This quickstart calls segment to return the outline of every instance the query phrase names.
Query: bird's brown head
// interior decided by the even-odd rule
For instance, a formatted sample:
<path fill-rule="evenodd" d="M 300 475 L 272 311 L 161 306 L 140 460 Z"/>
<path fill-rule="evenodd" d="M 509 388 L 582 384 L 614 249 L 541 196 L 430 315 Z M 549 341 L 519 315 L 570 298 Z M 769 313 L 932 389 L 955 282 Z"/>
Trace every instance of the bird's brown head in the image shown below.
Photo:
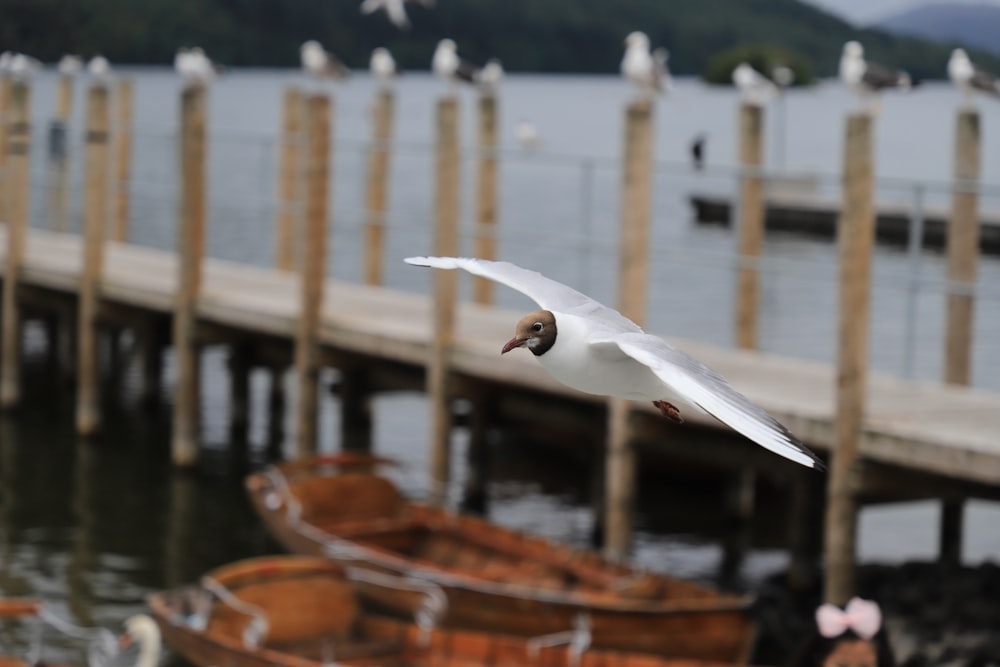
<path fill-rule="evenodd" d="M 536 356 L 540 356 L 550 349 L 556 340 L 557 330 L 554 314 L 547 310 L 538 310 L 523 317 L 517 324 L 514 337 L 507 342 L 502 349 L 501 354 L 506 353 L 513 349 L 520 347 L 526 347 Z"/>

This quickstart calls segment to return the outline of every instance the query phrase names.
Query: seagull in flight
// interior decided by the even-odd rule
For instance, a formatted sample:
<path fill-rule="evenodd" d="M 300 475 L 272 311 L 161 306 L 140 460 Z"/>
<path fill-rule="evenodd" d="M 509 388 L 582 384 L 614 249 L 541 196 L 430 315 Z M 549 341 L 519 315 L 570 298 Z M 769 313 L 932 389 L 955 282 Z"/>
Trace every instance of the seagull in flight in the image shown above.
<path fill-rule="evenodd" d="M 404 0 L 364 0 L 361 5 L 360 9 L 363 14 L 371 14 L 380 10 L 384 10 L 388 18 L 395 26 L 401 30 L 408 30 L 411 25 L 404 6 Z M 434 6 L 434 0 L 408 0 L 425 7 L 430 8 Z"/>
<path fill-rule="evenodd" d="M 452 40 L 447 38 L 439 41 L 432 59 L 432 71 L 446 81 L 453 85 L 460 82 L 475 83 L 479 75 L 479 69 L 458 56 L 456 43 Z"/>
<path fill-rule="evenodd" d="M 947 66 L 949 77 L 953 84 L 963 93 L 966 105 L 971 107 L 973 95 L 978 92 L 1000 98 L 1000 82 L 990 73 L 975 67 L 963 48 L 955 48 L 951 55 Z"/>
<path fill-rule="evenodd" d="M 693 357 L 674 347 L 660 337 L 646 333 L 636 324 L 618 312 L 561 283 L 511 263 L 469 258 L 439 257 L 409 257 L 404 260 L 407 264 L 444 269 L 459 269 L 503 284 L 524 294 L 535 301 L 541 309 L 526 315 L 516 324 L 514 336 L 502 347 L 501 355 L 521 347 L 528 349 L 551 375 L 564 384 L 585 393 L 652 402 L 664 417 L 676 423 L 682 423 L 684 414 L 707 414 L 761 446 L 803 466 L 822 469 L 823 463 L 780 423 L 734 388 L 720 375 Z"/>
<path fill-rule="evenodd" d="M 626 49 L 620 65 L 622 75 L 628 80 L 638 86 L 643 95 L 647 98 L 670 90 L 671 82 L 667 64 L 669 54 L 665 48 L 659 48 L 651 53 L 648 36 L 642 32 L 636 31 L 629 34 L 625 40 Z"/>
<path fill-rule="evenodd" d="M 778 93 L 778 89 L 774 83 L 755 69 L 748 63 L 742 62 L 733 69 L 732 76 L 733 83 L 740 91 L 744 102 L 756 106 L 762 106 Z"/>
<path fill-rule="evenodd" d="M 891 68 L 874 63 L 866 62 L 862 45 L 858 42 L 853 40 L 845 43 L 839 66 L 839 74 L 841 81 L 862 98 L 869 98 L 882 91 L 895 89 L 907 91 L 914 87 L 914 83 L 909 74 L 904 71 Z M 870 109 L 875 110 L 878 105 L 873 105 Z"/>
<path fill-rule="evenodd" d="M 300 46 L 300 57 L 302 69 L 307 75 L 319 79 L 331 78 L 336 79 L 346 79 L 349 75 L 349 70 L 336 56 L 324 49 L 317 40 L 308 40 Z"/>

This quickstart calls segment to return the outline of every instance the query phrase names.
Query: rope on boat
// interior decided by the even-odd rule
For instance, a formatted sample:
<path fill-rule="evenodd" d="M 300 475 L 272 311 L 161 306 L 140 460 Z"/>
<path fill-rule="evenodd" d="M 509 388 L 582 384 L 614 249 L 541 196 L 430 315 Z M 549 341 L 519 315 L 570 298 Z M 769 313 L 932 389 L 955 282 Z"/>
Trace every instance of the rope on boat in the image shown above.
<path fill-rule="evenodd" d="M 448 600 L 443 588 L 434 582 L 414 577 L 402 577 L 357 567 L 346 567 L 346 572 L 349 579 L 372 584 L 422 593 L 424 596 L 414 612 L 414 621 L 418 628 L 418 646 L 425 647 L 429 645 L 432 632 L 447 612 Z"/>
<path fill-rule="evenodd" d="M 529 639 L 527 644 L 528 654 L 532 660 L 537 660 L 541 649 L 546 647 L 559 646 L 564 644 L 568 645 L 569 663 L 572 667 L 578 667 L 581 662 L 582 656 L 590 647 L 592 640 L 589 617 L 586 613 L 580 612 L 575 616 L 573 629 L 540 636 Z"/>
<path fill-rule="evenodd" d="M 225 604 L 237 612 L 251 617 L 250 623 L 244 628 L 242 638 L 244 645 L 250 648 L 259 648 L 268 632 L 269 628 L 266 612 L 258 606 L 247 602 L 234 595 L 231 591 L 212 577 L 204 576 L 200 582 L 202 587 L 209 591 Z"/>
<path fill-rule="evenodd" d="M 267 468 L 264 474 L 270 484 L 273 494 L 269 493 L 265 497 L 264 502 L 269 509 L 277 510 L 283 503 L 286 507 L 286 517 L 291 524 L 296 525 L 301 522 L 301 504 L 291 491 L 287 478 L 279 467 L 272 465 Z"/>

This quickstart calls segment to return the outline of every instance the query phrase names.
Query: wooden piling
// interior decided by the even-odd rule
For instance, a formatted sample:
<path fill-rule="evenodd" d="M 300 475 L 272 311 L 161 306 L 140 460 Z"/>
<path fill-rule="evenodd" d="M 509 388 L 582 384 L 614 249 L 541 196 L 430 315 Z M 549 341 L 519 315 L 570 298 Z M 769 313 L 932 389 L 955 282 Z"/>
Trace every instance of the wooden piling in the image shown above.
<path fill-rule="evenodd" d="M 8 73 L 0 73 L 0 170 L 4 169 L 7 161 L 8 145 L 8 127 L 11 120 L 12 98 L 12 83 Z M 7 221 L 8 215 L 6 202 L 7 192 L 7 187 L 0 183 L 0 220 Z"/>
<path fill-rule="evenodd" d="M 369 387 L 368 373 L 363 367 L 351 364 L 340 367 L 339 392 L 341 437 L 342 449 L 346 451 L 365 452 L 372 452 L 373 420 L 371 400 L 372 393 Z"/>
<path fill-rule="evenodd" d="M 303 457 L 315 452 L 317 447 L 319 344 L 318 340 L 325 274 L 330 171 L 331 104 L 328 96 L 317 94 L 306 99 L 305 212 L 302 262 L 300 287 L 301 309 L 297 325 L 294 358 L 298 384 L 296 411 L 296 456 Z"/>
<path fill-rule="evenodd" d="M 302 159 L 304 144 L 302 133 L 305 97 L 297 88 L 290 88 L 285 91 L 283 110 L 283 120 L 280 171 L 279 176 L 279 195 L 276 237 L 276 266 L 279 270 L 290 271 L 298 265 L 295 245 L 301 218 L 301 196 Z"/>
<path fill-rule="evenodd" d="M 139 391 L 139 404 L 146 409 L 152 409 L 160 403 L 162 387 L 163 365 L 163 352 L 166 341 L 166 331 L 167 323 L 158 318 L 151 318 L 137 334 L 139 338 L 139 349 L 141 365 L 141 383 Z"/>
<path fill-rule="evenodd" d="M 366 216 L 364 238 L 364 282 L 370 285 L 381 285 L 383 281 L 383 255 L 390 166 L 392 133 L 394 113 L 394 92 L 388 88 L 382 88 L 378 91 L 373 112 L 373 135 L 368 157 L 368 175 L 366 198 Z"/>
<path fill-rule="evenodd" d="M 70 231 L 70 221 L 69 206 L 70 202 L 69 177 L 70 164 L 69 153 L 70 140 L 69 131 L 73 109 L 73 93 L 75 77 L 70 74 L 61 74 L 58 79 L 55 112 L 50 140 L 59 144 L 50 148 L 52 184 L 49 191 L 49 226 L 57 231 L 66 232 Z"/>
<path fill-rule="evenodd" d="M 651 210 L 652 139 L 652 104 L 647 100 L 636 100 L 628 106 L 626 115 L 624 165 L 621 206 L 621 235 L 619 253 L 618 307 L 621 312 L 641 326 L 645 320 L 647 302 L 649 226 Z M 607 418 L 605 552 L 618 559 L 628 553 L 632 529 L 635 498 L 636 460 L 629 423 L 631 410 L 629 402 L 619 399 L 610 399 Z"/>
<path fill-rule="evenodd" d="M 203 85 L 193 84 L 183 89 L 181 103 L 180 168 L 180 212 L 178 250 L 179 262 L 178 291 L 175 304 L 173 331 L 176 370 L 176 383 L 174 393 L 172 456 L 174 464 L 183 467 L 196 465 L 198 455 L 198 442 L 200 395 L 199 351 L 197 337 L 197 309 L 201 286 L 206 217 L 206 147 L 205 142 L 206 120 L 206 90 Z"/>
<path fill-rule="evenodd" d="M 957 117 L 954 173 L 958 188 L 953 193 L 951 218 L 947 230 L 947 278 L 952 285 L 947 298 L 947 309 L 945 353 L 945 382 L 968 386 L 971 380 L 974 297 L 968 290 L 975 286 L 978 266 L 980 233 L 978 213 L 979 194 L 971 189 L 979 185 L 981 157 L 980 126 L 979 112 L 971 109 L 961 109 Z"/>
<path fill-rule="evenodd" d="M 496 255 L 497 189 L 497 98 L 494 92 L 483 92 L 479 98 L 479 148 L 477 169 L 475 257 L 493 260 Z M 475 277 L 473 281 L 473 300 L 477 303 L 488 305 L 493 303 L 494 282 L 481 277 Z"/>
<path fill-rule="evenodd" d="M 106 85 L 96 84 L 89 89 L 87 104 L 87 125 L 85 149 L 85 178 L 83 231 L 84 239 L 83 269 L 79 289 L 77 376 L 76 430 L 80 436 L 90 436 L 98 431 L 100 423 L 99 393 L 100 377 L 98 314 L 100 281 L 103 273 L 104 247 L 107 223 L 108 147 L 109 130 L 108 91 Z"/>
<path fill-rule="evenodd" d="M 869 326 L 871 258 L 874 235 L 872 130 L 872 117 L 866 113 L 853 113 L 847 120 L 843 175 L 843 207 L 838 231 L 839 275 L 839 296 L 836 412 L 834 448 L 828 482 L 828 500 L 826 518 L 825 563 L 826 567 L 824 597 L 827 602 L 842 605 L 854 594 L 854 575 L 857 533 L 858 493 L 861 473 L 859 455 L 866 401 Z"/>
<path fill-rule="evenodd" d="M 430 445 L 432 449 L 430 459 L 431 503 L 444 504 L 450 474 L 451 460 L 450 442 L 452 413 L 451 406 L 450 356 L 455 334 L 455 317 L 457 294 L 457 271 L 434 271 L 433 276 L 433 335 L 427 370 L 427 393 L 431 409 L 430 430 Z M 458 124 L 458 102 L 453 95 L 438 100 L 436 114 L 436 133 L 435 226 L 434 253 L 441 256 L 454 256 L 458 254 L 458 226 L 460 195 L 459 183 L 460 167 Z"/>
<path fill-rule="evenodd" d="M 30 141 L 30 89 L 24 82 L 13 82 L 9 90 L 10 106 L 2 118 L 6 131 L 6 152 L 4 193 L 7 233 L 7 254 L 3 285 L 2 320 L 2 343 L 0 347 L 0 409 L 14 409 L 20 400 L 21 307 L 18 299 L 29 213 Z"/>
<path fill-rule="evenodd" d="M 126 242 L 129 238 L 129 212 L 130 208 L 129 189 L 131 174 L 132 130 L 133 86 L 131 79 L 123 78 L 118 82 L 117 93 L 116 126 L 114 134 L 115 142 L 115 196 L 110 238 L 120 242 Z"/>
<path fill-rule="evenodd" d="M 742 349 L 753 350 L 757 349 L 760 272 L 757 264 L 760 259 L 764 230 L 764 179 L 755 173 L 761 169 L 763 162 L 763 109 L 759 105 L 742 103 L 739 113 L 739 132 L 740 136 L 739 159 L 741 167 L 745 170 L 741 178 L 738 231 L 740 264 L 737 277 L 735 345 Z"/>
<path fill-rule="evenodd" d="M 230 400 L 229 427 L 230 441 L 240 446 L 246 443 L 250 419 L 250 383 L 252 366 L 251 359 L 251 347 L 248 341 L 240 340 L 232 343 L 229 348 L 228 369 L 230 380 Z"/>

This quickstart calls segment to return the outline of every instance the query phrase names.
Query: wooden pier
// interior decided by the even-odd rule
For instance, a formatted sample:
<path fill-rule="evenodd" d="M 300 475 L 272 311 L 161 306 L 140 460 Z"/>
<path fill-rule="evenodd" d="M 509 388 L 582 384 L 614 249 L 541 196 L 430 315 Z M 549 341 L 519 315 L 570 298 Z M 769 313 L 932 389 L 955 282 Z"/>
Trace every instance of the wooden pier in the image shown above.
<path fill-rule="evenodd" d="M 815 449 L 833 460 L 831 477 L 795 465 L 738 438 L 717 442 L 700 436 L 720 424 L 697 416 L 681 427 L 661 418 L 653 406 L 614 401 L 575 392 L 552 379 L 530 354 L 498 355 L 520 314 L 488 305 L 489 294 L 477 290 L 477 303 L 458 303 L 457 272 L 437 272 L 432 296 L 379 286 L 380 270 L 367 270 L 367 285 L 325 280 L 333 104 L 325 95 L 311 95 L 287 105 L 298 120 L 286 124 L 289 134 L 304 132 L 306 151 L 289 151 L 281 179 L 303 202 L 282 201 L 277 266 L 271 269 L 205 257 L 205 89 L 187 88 L 181 102 L 182 203 L 176 251 L 136 246 L 102 232 L 108 198 L 90 193 L 85 239 L 62 231 L 44 231 L 27 225 L 27 89 L 15 85 L 6 145 L 8 178 L 2 191 L 7 218 L 0 230 L 0 257 L 4 302 L 0 400 L 10 410 L 21 401 L 19 372 L 23 321 L 47 322 L 48 350 L 78 377 L 78 431 L 85 436 L 99 431 L 99 333 L 133 330 L 147 398 L 162 386 L 163 350 L 172 344 L 175 358 L 173 461 L 180 466 L 195 465 L 198 457 L 199 353 L 207 345 L 229 348 L 233 429 L 245 428 L 249 409 L 248 374 L 253 367 L 268 368 L 278 377 L 293 368 L 297 377 L 295 455 L 315 451 L 319 370 L 337 368 L 343 445 L 374 449 L 368 401 L 379 391 L 426 391 L 431 427 L 428 461 L 434 499 L 442 503 L 450 469 L 450 442 L 459 398 L 470 404 L 470 452 L 482 451 L 488 425 L 548 423 L 602 445 L 606 482 L 603 503 L 609 553 L 626 554 L 640 446 L 734 470 L 737 485 L 752 485 L 755 473 L 789 482 L 791 575 L 805 579 L 817 565 L 824 522 L 815 498 L 828 488 L 827 598 L 840 602 L 853 585 L 843 571 L 853 568 L 856 513 L 865 502 L 936 497 L 949 503 L 941 533 L 954 537 L 965 497 L 1000 498 L 1000 395 L 953 384 L 919 383 L 867 373 L 867 318 L 869 278 L 867 267 L 873 231 L 869 120 L 850 118 L 845 184 L 841 289 L 840 357 L 836 366 L 780 357 L 754 351 L 756 310 L 752 277 L 742 274 L 737 337 L 743 349 L 726 349 L 691 341 L 671 340 L 720 372 Z M 641 322 L 646 308 L 652 119 L 649 103 L 637 102 L 626 113 L 619 307 Z M 456 253 L 460 199 L 459 100 L 446 96 L 437 107 L 434 252 Z M 103 91 L 95 91 L 88 135 L 88 186 L 106 190 L 107 99 Z M 972 298 L 956 291 L 955 316 L 949 319 L 949 350 L 970 346 Z M 967 270 L 955 274 L 956 284 L 974 281 L 975 243 L 967 242 L 958 260 Z M 382 233 L 366 235 L 366 262 L 381 262 Z M 967 378 L 968 355 L 949 355 L 949 378 Z M 482 159 L 494 160 L 492 123 L 483 123 Z M 741 246 L 741 259 L 752 260 L 760 252 L 759 233 Z M 748 178 L 743 195 L 760 205 L 760 183 Z M 760 133 L 763 120 L 743 110 L 747 131 Z M 976 202 L 957 199 L 966 219 L 975 219 Z M 284 410 L 285 396 L 273 391 L 271 410 Z M 495 179 L 495 165 L 484 165 L 480 180 Z M 481 223 L 495 225 L 487 201 Z M 760 221 L 759 210 L 744 207 L 744 215 Z M 752 149 L 743 157 L 749 165 L 760 159 Z M 748 500 L 739 512 L 747 519 L 753 510 Z"/>

